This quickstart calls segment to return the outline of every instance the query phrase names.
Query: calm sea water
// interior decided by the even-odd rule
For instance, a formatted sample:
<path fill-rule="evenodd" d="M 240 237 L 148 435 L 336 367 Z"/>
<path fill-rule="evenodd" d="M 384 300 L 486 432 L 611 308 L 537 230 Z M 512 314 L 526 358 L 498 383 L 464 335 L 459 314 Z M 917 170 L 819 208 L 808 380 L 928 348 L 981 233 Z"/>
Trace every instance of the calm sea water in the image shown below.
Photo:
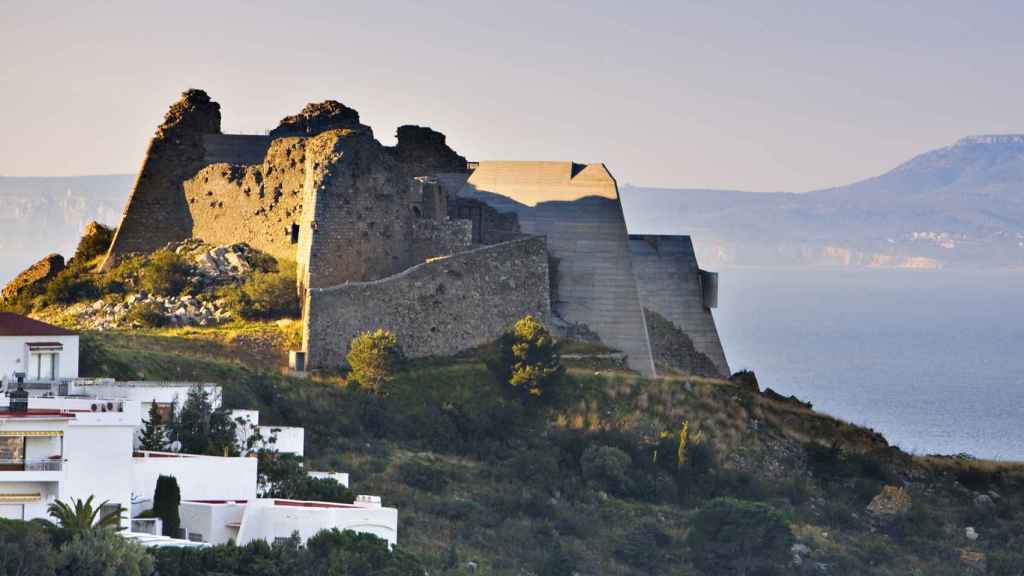
<path fill-rule="evenodd" d="M 882 432 L 891 443 L 918 454 L 966 452 L 979 457 L 1024 461 L 1024 273 L 879 270 L 806 270 L 720 269 L 720 300 L 715 314 L 731 369 L 755 369 L 762 386 L 812 402 L 816 409 Z"/>

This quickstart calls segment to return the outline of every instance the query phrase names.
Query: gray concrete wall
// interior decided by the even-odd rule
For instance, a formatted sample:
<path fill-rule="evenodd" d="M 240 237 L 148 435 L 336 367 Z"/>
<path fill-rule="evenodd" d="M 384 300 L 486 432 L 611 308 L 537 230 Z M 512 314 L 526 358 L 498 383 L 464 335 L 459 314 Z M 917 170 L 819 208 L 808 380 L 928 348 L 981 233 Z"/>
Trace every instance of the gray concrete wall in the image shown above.
<path fill-rule="evenodd" d="M 716 328 L 712 311 L 704 306 L 700 280 L 700 273 L 690 236 L 632 236 L 629 242 L 636 282 L 643 307 L 659 314 L 688 336 L 696 350 L 711 360 L 721 376 L 729 376 L 730 370 Z M 695 363 L 689 366 L 672 366 L 684 372 L 701 373 Z M 656 350 L 656 356 L 661 358 L 687 356 Z"/>
<path fill-rule="evenodd" d="M 527 314 L 532 314 L 544 321 L 549 321 L 548 264 L 544 238 L 532 237 L 479 248 L 420 264 L 393 276 L 375 281 L 346 283 L 331 287 L 308 289 L 304 311 L 304 347 L 309 368 L 328 369 L 342 366 L 351 340 L 361 332 L 381 328 L 393 331 L 407 356 L 414 357 L 451 354 L 492 341 L 513 323 Z"/>

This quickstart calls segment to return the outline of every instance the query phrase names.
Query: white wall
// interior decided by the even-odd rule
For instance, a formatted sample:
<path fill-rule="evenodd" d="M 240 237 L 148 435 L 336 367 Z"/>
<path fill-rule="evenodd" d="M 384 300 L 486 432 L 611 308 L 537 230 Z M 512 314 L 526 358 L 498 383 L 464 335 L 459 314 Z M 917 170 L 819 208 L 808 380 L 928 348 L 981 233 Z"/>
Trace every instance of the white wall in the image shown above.
<path fill-rule="evenodd" d="M 179 508 L 182 529 L 183 527 L 189 535 L 201 535 L 202 541 L 219 544 L 238 539 L 238 528 L 226 524 L 231 523 L 237 523 L 241 522 L 246 503 L 234 503 L 214 504 L 198 502 L 182 502 Z"/>
<path fill-rule="evenodd" d="M 151 500 L 160 474 L 176 477 L 183 500 L 251 500 L 256 498 L 257 482 L 257 458 L 184 455 L 165 453 L 143 453 L 150 456 L 133 458 L 132 467 L 132 493 L 138 498 Z M 167 454 L 167 457 L 154 456 L 154 454 Z M 150 508 L 151 503 L 142 508 Z"/>
<path fill-rule="evenodd" d="M 397 510 L 393 508 L 334 505 L 329 504 L 316 507 L 288 505 L 275 505 L 286 501 L 270 499 L 261 499 L 248 503 L 243 514 L 237 541 L 240 545 L 259 539 L 272 543 L 275 538 L 287 538 L 297 531 L 303 542 L 320 531 L 334 528 L 374 534 L 388 541 L 391 546 L 397 544 L 398 516 Z"/>
<path fill-rule="evenodd" d="M 55 342 L 62 344 L 63 348 L 59 353 L 56 378 L 77 378 L 79 373 L 79 335 L 65 335 L 63 336 L 0 336 L 0 379 L 7 381 L 13 381 L 15 372 L 28 372 L 28 364 L 29 358 L 28 343 Z"/>
<path fill-rule="evenodd" d="M 126 527 L 131 508 L 132 486 L 132 443 L 136 424 L 106 425 L 101 423 L 74 422 L 69 425 L 64 438 L 65 469 L 66 473 L 60 497 L 66 501 L 72 498 L 86 499 L 92 494 L 96 505 L 106 500 L 121 505 L 125 511 L 124 522 Z"/>
<path fill-rule="evenodd" d="M 289 453 L 302 457 L 304 453 L 304 428 L 296 427 L 265 425 L 259 425 L 259 411 L 253 410 L 234 409 L 231 413 L 232 420 L 241 421 L 236 431 L 237 444 L 244 448 L 248 439 L 258 430 L 265 442 L 262 446 L 254 446 L 254 449 L 265 448 L 270 448 L 282 453 Z M 272 444 L 266 442 L 272 437 L 276 437 L 276 441 Z"/>

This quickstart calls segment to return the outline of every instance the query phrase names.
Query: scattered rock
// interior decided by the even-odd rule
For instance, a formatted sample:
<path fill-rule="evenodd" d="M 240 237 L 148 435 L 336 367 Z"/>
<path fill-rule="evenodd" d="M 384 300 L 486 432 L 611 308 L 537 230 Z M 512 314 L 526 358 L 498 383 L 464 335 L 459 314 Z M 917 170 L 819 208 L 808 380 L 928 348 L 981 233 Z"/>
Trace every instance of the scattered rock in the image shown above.
<path fill-rule="evenodd" d="M 962 564 L 975 571 L 982 573 L 987 572 L 987 558 L 985 554 L 981 552 L 964 549 L 960 549 L 960 560 Z"/>
<path fill-rule="evenodd" d="M 987 494 L 979 494 L 974 498 L 973 503 L 976 508 L 983 510 L 988 510 L 994 507 L 995 503 L 992 497 Z"/>
<path fill-rule="evenodd" d="M 965 527 L 965 537 L 971 541 L 975 541 L 979 538 L 979 534 L 975 530 L 973 527 Z"/>

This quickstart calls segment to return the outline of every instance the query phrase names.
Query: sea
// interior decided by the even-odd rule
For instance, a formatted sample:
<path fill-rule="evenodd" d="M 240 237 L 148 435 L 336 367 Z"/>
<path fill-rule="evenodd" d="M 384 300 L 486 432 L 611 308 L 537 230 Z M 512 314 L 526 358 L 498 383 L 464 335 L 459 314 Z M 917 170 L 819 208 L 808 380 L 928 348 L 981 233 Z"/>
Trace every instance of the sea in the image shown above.
<path fill-rule="evenodd" d="M 762 386 L 813 403 L 815 409 L 883 433 L 890 443 L 914 454 L 968 454 L 979 458 L 1024 461 L 1024 272 L 997 271 L 729 268 L 719 270 L 719 305 L 714 314 L 732 371 L 752 369 Z"/>

